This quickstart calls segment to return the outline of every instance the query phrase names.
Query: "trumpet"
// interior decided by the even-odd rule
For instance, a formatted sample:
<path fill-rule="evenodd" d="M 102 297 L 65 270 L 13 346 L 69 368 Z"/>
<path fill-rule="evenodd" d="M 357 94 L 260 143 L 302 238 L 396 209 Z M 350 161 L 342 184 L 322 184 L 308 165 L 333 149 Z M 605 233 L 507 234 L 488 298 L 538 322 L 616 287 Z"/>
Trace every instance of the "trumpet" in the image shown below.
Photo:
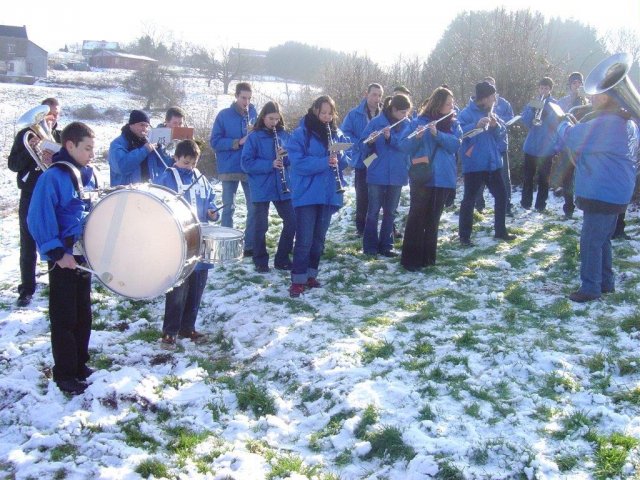
<path fill-rule="evenodd" d="M 24 113 L 17 121 L 16 126 L 18 130 L 29 128 L 23 135 L 23 142 L 24 146 L 35 162 L 37 166 L 36 170 L 44 171 L 49 167 L 43 156 L 43 151 L 46 150 L 57 152 L 60 148 L 53 137 L 49 126 L 45 118 L 49 113 L 50 109 L 48 105 L 39 105 Z M 30 142 L 34 139 L 38 139 L 33 148 Z"/>
<path fill-rule="evenodd" d="M 432 125 L 436 125 L 443 120 L 455 113 L 455 110 L 452 109 L 448 114 L 440 118 L 425 125 L 417 127 L 407 138 L 411 139 L 412 138 L 419 134 L 420 134 L 425 131 Z"/>
<path fill-rule="evenodd" d="M 334 174 L 336 189 L 336 193 L 341 193 L 345 191 L 342 185 L 341 178 L 340 180 L 339 165 L 330 166 Z M 331 130 L 330 123 L 326 123 L 328 142 L 329 156 L 333 155 L 332 148 L 334 142 L 332 136 Z"/>
<path fill-rule="evenodd" d="M 277 129 L 274 125 L 273 129 L 274 137 L 274 143 L 276 158 L 284 161 L 284 157 L 287 155 L 286 152 L 281 153 L 282 145 L 277 134 Z M 281 193 L 284 194 L 290 193 L 286 179 L 286 174 L 284 162 L 282 168 L 277 168 L 280 177 L 281 185 Z"/>
<path fill-rule="evenodd" d="M 544 101 L 545 97 L 543 94 L 538 101 L 542 104 L 540 108 L 537 109 L 533 119 L 532 124 L 535 126 L 540 126 L 542 123 L 542 119 L 541 119 L 544 108 Z"/>
<path fill-rule="evenodd" d="M 380 130 L 373 132 L 364 140 L 363 139 L 363 143 L 371 143 L 381 135 L 384 133 L 384 129 L 380 129 Z M 407 117 L 403 117 L 403 118 L 388 127 L 392 128 L 396 126 L 406 120 L 407 120 Z"/>

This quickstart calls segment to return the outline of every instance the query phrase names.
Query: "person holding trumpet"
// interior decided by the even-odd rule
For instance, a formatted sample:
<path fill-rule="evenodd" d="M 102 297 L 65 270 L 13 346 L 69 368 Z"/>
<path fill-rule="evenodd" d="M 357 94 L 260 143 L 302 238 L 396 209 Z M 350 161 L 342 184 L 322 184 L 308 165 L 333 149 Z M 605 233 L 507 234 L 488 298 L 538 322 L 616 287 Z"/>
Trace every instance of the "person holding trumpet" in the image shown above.
<path fill-rule="evenodd" d="M 24 136 L 32 127 L 27 127 L 20 130 L 15 137 L 8 159 L 8 166 L 10 170 L 17 173 L 17 184 L 20 194 L 18 215 L 19 221 L 20 243 L 20 262 L 21 282 L 18 287 L 19 296 L 16 302 L 17 307 L 25 307 L 29 305 L 36 288 L 36 277 L 37 251 L 36 244 L 28 228 L 27 221 L 27 215 L 36 182 L 43 172 L 24 145 Z M 57 120 L 60 114 L 60 105 L 58 100 L 54 98 L 47 98 L 40 103 L 49 107 L 49 112 L 44 119 L 56 143 L 61 143 L 61 132 L 58 128 Z M 41 153 L 44 164 L 49 165 L 52 160 L 53 152 L 45 149 Z M 32 135 L 28 142 L 33 150 L 41 139 L 36 135 Z"/>
<path fill-rule="evenodd" d="M 281 270 L 291 270 L 290 254 L 292 253 L 295 233 L 295 215 L 291 200 L 289 169 L 289 161 L 285 147 L 290 137 L 286 131 L 280 105 L 274 101 L 270 101 L 265 104 L 260 112 L 253 130 L 249 135 L 242 149 L 241 164 L 243 171 L 247 173 L 255 214 L 255 224 L 253 262 L 257 272 L 264 273 L 269 271 L 269 256 L 266 246 L 266 235 L 268 228 L 270 202 L 274 205 L 279 216 L 282 220 L 282 228 L 274 260 L 274 268 Z"/>
<path fill-rule="evenodd" d="M 464 178 L 464 193 L 460 208 L 459 219 L 459 239 L 462 246 L 472 246 L 471 237 L 473 222 L 473 211 L 478 192 L 484 182 L 494 198 L 494 238 L 506 241 L 510 241 L 516 238 L 507 232 L 505 221 L 506 207 L 504 183 L 502 177 L 502 165 L 501 144 L 505 141 L 506 127 L 493 111 L 496 98 L 496 88 L 488 82 L 484 81 L 475 85 L 475 96 L 470 101 L 467 107 L 460 112 L 459 121 L 463 132 L 462 153 L 462 166 Z"/>
<path fill-rule="evenodd" d="M 405 94 L 396 94 L 387 102 L 383 111 L 368 124 L 362 135 L 366 157 L 363 163 L 367 168 L 368 206 L 363 238 L 363 253 L 367 255 L 393 257 L 399 255 L 393 251 L 393 225 L 402 187 L 408 183 L 409 154 L 400 147 L 410 123 L 408 118 L 411 108 L 411 102 Z M 378 221 L 381 208 L 383 212 L 382 223 L 378 232 Z"/>
<path fill-rule="evenodd" d="M 447 199 L 455 190 L 457 175 L 457 162 L 456 155 L 461 143 L 462 131 L 455 117 L 453 93 L 447 88 L 438 87 L 433 92 L 411 125 L 412 132 L 406 142 L 410 142 L 411 154 L 411 167 L 409 171 L 410 193 L 410 205 L 402 248 L 401 263 L 407 271 L 416 271 L 426 266 L 435 265 L 439 222 Z"/>
<path fill-rule="evenodd" d="M 534 179 L 537 172 L 537 191 L 535 203 L 535 208 L 539 213 L 545 210 L 548 197 L 552 160 L 554 155 L 558 152 L 558 136 L 556 130 L 559 122 L 548 103 L 558 103 L 551 95 L 554 83 L 550 77 L 543 77 L 538 84 L 539 99 L 530 102 L 525 108 L 522 114 L 522 121 L 529 131 L 523 145 L 524 157 L 523 187 L 521 201 L 521 206 L 527 210 L 531 208 L 533 199 Z"/>
<path fill-rule="evenodd" d="M 334 100 L 326 94 L 316 98 L 297 128 L 293 133 L 287 145 L 289 158 L 291 163 L 291 181 L 292 201 L 295 211 L 296 230 L 289 292 L 291 297 L 298 297 L 307 289 L 316 288 L 321 286 L 317 279 L 320 258 L 323 253 L 326 235 L 332 216 L 343 204 L 343 185 L 342 170 L 347 167 L 348 158 L 345 153 L 334 148 L 336 142 L 346 143 L 347 139 L 337 127 L 337 112 Z"/>

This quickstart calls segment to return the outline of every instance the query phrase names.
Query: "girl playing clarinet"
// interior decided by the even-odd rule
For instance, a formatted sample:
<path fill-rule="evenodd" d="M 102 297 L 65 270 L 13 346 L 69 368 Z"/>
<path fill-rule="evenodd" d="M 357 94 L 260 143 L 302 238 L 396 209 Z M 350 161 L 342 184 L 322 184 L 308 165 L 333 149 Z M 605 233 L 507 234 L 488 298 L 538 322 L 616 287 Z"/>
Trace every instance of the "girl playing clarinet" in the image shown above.
<path fill-rule="evenodd" d="M 269 271 L 269 255 L 266 248 L 266 233 L 268 229 L 269 211 L 270 201 L 274 204 L 283 224 L 274 260 L 274 268 L 281 270 L 291 270 L 290 255 L 292 251 L 295 232 L 295 216 L 291 200 L 289 172 L 289 162 L 284 146 L 289 141 L 289 134 L 286 132 L 280 106 L 277 102 L 269 101 L 262 108 L 254 128 L 243 147 L 241 158 L 241 165 L 244 172 L 248 174 L 248 180 L 255 211 L 255 233 L 253 261 L 257 272 L 264 273 Z"/>
<path fill-rule="evenodd" d="M 291 278 L 292 282 L 289 291 L 291 297 L 298 297 L 307 289 L 320 287 L 317 277 L 320 258 L 324 249 L 325 238 L 332 216 L 343 204 L 343 184 L 342 171 L 347 165 L 347 158 L 343 151 L 332 151 L 332 145 L 336 142 L 346 142 L 346 139 L 336 125 L 337 112 L 333 98 L 323 95 L 316 99 L 292 135 L 287 148 L 291 165 L 291 179 L 292 201 L 295 211 L 296 231 Z"/>

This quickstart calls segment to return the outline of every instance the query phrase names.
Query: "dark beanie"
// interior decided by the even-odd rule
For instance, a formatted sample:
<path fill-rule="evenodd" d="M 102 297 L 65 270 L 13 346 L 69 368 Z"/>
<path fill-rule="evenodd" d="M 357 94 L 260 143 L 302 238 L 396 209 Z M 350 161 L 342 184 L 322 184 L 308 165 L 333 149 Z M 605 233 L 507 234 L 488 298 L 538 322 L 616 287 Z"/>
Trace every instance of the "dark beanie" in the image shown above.
<path fill-rule="evenodd" d="M 139 110 L 132 110 L 130 114 L 129 120 L 128 124 L 130 125 L 142 122 L 150 123 L 150 119 L 148 115 L 143 111 Z"/>
<path fill-rule="evenodd" d="M 475 100 L 481 100 L 497 92 L 496 91 L 495 87 L 486 81 L 482 81 L 484 82 L 477 83 L 475 87 L 475 93 L 476 91 Z"/>
<path fill-rule="evenodd" d="M 568 80 L 568 84 L 570 84 L 574 81 L 577 80 L 581 82 L 583 82 L 583 75 L 579 72 L 574 72 L 570 74 Z"/>

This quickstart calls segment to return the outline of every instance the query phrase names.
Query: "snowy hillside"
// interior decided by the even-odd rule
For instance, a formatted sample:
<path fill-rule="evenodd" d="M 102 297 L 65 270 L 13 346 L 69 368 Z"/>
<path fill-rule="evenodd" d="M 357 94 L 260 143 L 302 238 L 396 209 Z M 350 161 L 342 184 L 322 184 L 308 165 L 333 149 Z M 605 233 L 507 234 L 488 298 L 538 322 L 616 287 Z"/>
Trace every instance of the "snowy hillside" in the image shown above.
<path fill-rule="evenodd" d="M 272 479 L 539 479 L 640 478 L 640 312 L 640 240 L 614 243 L 616 292 L 586 305 L 573 304 L 566 297 L 579 283 L 578 245 L 581 215 L 564 222 L 560 199 L 552 198 L 545 214 L 517 209 L 507 227 L 519 237 L 512 244 L 494 242 L 492 209 L 476 215 L 473 249 L 461 249 L 457 241 L 457 210 L 446 210 L 441 227 L 438 266 L 414 273 L 403 271 L 397 259 L 364 257 L 353 223 L 353 188 L 346 190 L 345 207 L 333 217 L 319 279 L 324 285 L 296 299 L 288 298 L 288 274 L 276 270 L 258 275 L 249 260 L 211 270 L 196 327 L 210 338 L 201 346 L 184 340 L 175 353 L 158 346 L 165 299 L 135 302 L 112 294 L 96 281 L 92 293 L 94 318 L 90 367 L 97 369 L 85 394 L 67 398 L 50 378 L 52 362 L 48 325 L 47 275 L 42 276 L 32 305 L 21 310 L 14 306 L 19 281 L 17 199 L 14 174 L 5 168 L 12 140 L 14 119 L 49 95 L 61 99 L 63 125 L 74 119 L 66 113 L 89 103 L 102 110 L 115 105 L 124 112 L 142 105 L 120 89 L 71 88 L 54 84 L 29 86 L 0 84 L 0 113 L 5 121 L 0 132 L 0 187 L 2 202 L 0 233 L 0 467 L 2 478 L 78 479 L 195 478 L 249 480 Z M 192 115 L 208 115 L 220 100 L 204 81 L 191 79 L 184 108 Z M 97 132 L 98 149 L 104 151 L 118 132 L 123 120 L 88 122 Z M 640 239 L 638 211 L 628 213 L 628 234 Z M 278 84 L 259 84 L 256 89 L 276 98 Z M 267 241 L 273 250 L 278 232 L 275 220 Z M 407 216 L 408 188 L 401 201 L 400 217 Z M 66 75 L 88 75 L 81 72 L 57 72 Z"/>

